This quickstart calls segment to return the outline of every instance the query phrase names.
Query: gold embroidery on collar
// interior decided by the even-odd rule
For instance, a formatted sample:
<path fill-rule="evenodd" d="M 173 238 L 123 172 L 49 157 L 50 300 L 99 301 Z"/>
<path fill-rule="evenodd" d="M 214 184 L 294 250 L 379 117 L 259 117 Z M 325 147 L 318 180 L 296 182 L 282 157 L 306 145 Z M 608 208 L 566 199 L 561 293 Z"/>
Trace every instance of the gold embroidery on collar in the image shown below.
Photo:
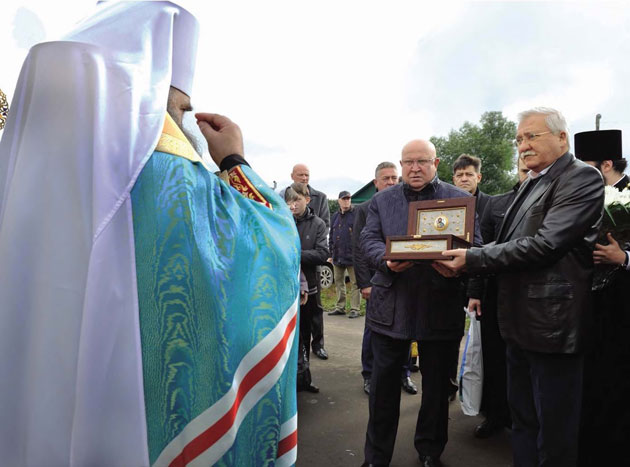
<path fill-rule="evenodd" d="M 196 152 L 181 130 L 174 121 L 171 116 L 167 113 L 165 118 L 163 130 L 156 147 L 156 151 L 168 153 L 177 156 L 182 157 L 193 162 L 202 164 L 206 169 L 210 170 L 210 169 L 205 162 Z"/>

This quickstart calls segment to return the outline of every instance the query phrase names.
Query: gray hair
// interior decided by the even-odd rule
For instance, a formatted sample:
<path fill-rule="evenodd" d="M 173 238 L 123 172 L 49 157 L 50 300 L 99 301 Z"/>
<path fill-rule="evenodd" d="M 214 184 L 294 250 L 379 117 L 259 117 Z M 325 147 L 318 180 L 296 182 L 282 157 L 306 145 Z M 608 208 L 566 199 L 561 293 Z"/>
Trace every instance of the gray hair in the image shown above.
<path fill-rule="evenodd" d="M 386 161 L 378 164 L 375 170 L 375 179 L 378 178 L 378 173 L 380 170 L 388 168 L 392 168 L 397 169 L 396 165 L 395 164 L 391 162 Z"/>
<path fill-rule="evenodd" d="M 545 115 L 545 122 L 552 134 L 556 135 L 561 132 L 565 132 L 567 136 L 567 147 L 570 148 L 570 142 L 569 129 L 565 119 L 561 112 L 555 109 L 547 107 L 537 107 L 518 113 L 518 120 L 519 124 L 524 120 L 530 117 L 538 115 Z"/>

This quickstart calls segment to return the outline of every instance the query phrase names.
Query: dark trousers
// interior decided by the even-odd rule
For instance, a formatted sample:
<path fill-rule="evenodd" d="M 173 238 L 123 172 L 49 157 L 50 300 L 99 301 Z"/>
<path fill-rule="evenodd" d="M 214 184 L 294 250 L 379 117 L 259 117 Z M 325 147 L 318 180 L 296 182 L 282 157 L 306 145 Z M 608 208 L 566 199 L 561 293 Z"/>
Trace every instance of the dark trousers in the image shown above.
<path fill-rule="evenodd" d="M 371 340 L 372 331 L 367 325 L 367 320 L 366 318 L 362 343 L 361 357 L 362 369 L 362 375 L 364 379 L 371 379 L 373 360 L 373 354 Z M 400 375 L 401 379 L 410 376 L 411 357 L 409 357 L 402 366 Z"/>
<path fill-rule="evenodd" d="M 301 306 L 300 311 L 300 332 L 307 354 L 310 347 L 315 352 L 324 346 L 323 325 L 323 309 L 321 303 L 320 291 L 315 294 L 309 295 L 306 304 Z"/>
<path fill-rule="evenodd" d="M 512 419 L 512 439 L 514 462 L 514 467 L 551 466 L 555 467 L 576 466 L 578 447 L 578 431 L 580 419 L 582 393 L 583 355 L 547 354 L 527 351 L 507 344 L 508 401 L 510 406 Z"/>
<path fill-rule="evenodd" d="M 507 384 L 506 351 L 505 343 L 500 334 L 497 317 L 497 298 L 496 279 L 490 277 L 487 282 L 485 300 L 482 301 L 481 336 L 483 363 L 483 388 L 481 410 L 487 419 L 507 427 L 511 427 L 511 422 L 507 397 Z"/>
<path fill-rule="evenodd" d="M 400 411 L 400 367 L 409 357 L 410 340 L 395 339 L 372 331 L 373 367 L 369 400 L 369 417 L 364 454 L 366 463 L 389 465 L 393 453 Z M 438 458 L 447 443 L 448 408 L 449 364 L 453 355 L 457 351 L 458 341 L 419 341 L 419 365 L 422 376 L 422 398 L 414 440 L 415 447 L 420 455 L 432 455 Z"/>
<path fill-rule="evenodd" d="M 630 407 L 627 401 L 630 389 L 630 307 L 627 296 L 630 285 L 630 272 L 618 271 L 611 284 L 593 294 L 594 306 L 593 345 L 585 355 L 583 395 L 578 460 L 578 465 L 582 467 L 598 467 L 604 465 L 623 465 L 618 461 L 627 457 L 627 451 L 630 440 Z"/>

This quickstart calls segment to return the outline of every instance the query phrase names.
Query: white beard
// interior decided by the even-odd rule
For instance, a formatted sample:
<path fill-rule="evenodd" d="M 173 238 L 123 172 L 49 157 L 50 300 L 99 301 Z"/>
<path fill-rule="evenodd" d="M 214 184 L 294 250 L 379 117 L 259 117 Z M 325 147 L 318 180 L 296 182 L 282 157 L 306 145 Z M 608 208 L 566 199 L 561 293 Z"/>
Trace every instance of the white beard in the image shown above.
<path fill-rule="evenodd" d="M 192 112 L 188 111 L 183 113 L 182 124 L 180 128 L 197 153 L 201 156 L 203 156 L 204 148 L 206 148 L 205 139 L 196 122 L 196 118 Z"/>

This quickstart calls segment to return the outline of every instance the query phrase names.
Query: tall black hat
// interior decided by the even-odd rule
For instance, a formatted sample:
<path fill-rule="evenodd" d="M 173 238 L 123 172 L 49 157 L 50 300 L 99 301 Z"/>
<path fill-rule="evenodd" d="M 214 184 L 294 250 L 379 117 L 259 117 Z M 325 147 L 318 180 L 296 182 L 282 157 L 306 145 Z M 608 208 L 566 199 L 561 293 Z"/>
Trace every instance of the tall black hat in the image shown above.
<path fill-rule="evenodd" d="M 617 160 L 623 158 L 622 153 L 622 134 L 621 130 L 611 129 L 613 130 L 601 130 L 576 133 L 574 137 L 575 156 L 580 160 L 589 161 Z"/>

